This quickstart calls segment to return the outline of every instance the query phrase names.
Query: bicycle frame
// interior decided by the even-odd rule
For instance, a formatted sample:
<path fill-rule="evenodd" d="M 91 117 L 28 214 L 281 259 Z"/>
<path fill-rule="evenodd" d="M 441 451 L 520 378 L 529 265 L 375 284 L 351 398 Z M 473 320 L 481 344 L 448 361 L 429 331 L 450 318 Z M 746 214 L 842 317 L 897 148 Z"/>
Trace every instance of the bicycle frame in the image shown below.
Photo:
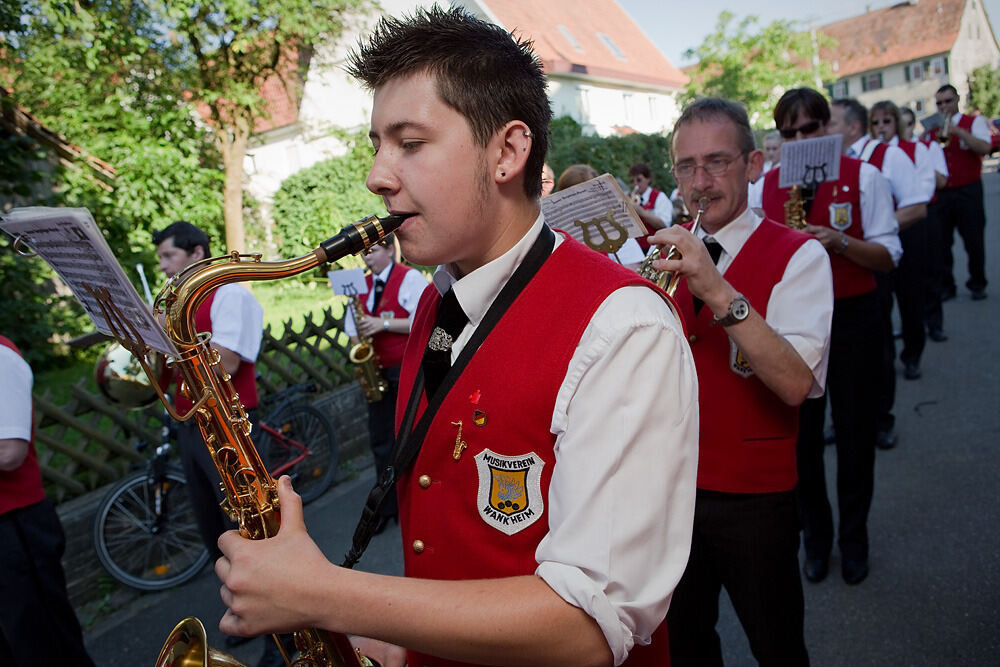
<path fill-rule="evenodd" d="M 273 438 L 274 442 L 287 450 L 295 449 L 299 452 L 297 456 L 274 469 L 269 471 L 275 479 L 296 465 L 310 456 L 312 452 L 307 446 L 287 436 L 279 430 L 260 420 L 259 425 L 262 430 L 267 433 Z"/>

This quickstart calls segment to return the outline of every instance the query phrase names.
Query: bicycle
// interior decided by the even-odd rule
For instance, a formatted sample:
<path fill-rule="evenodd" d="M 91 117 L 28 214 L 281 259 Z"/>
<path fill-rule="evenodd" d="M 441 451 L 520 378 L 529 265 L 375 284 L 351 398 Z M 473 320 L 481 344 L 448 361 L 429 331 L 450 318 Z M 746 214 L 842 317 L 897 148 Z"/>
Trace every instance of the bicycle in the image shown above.
<path fill-rule="evenodd" d="M 132 473 L 115 483 L 101 501 L 94 521 L 93 540 L 99 561 L 115 580 L 139 590 L 158 591 L 182 584 L 196 576 L 210 559 L 201 539 L 187 491 L 185 475 L 179 466 L 170 463 L 172 432 L 169 415 L 164 411 L 161 442 L 144 469 Z M 278 404 L 260 424 L 261 433 L 256 444 L 262 460 L 275 478 L 285 473 L 291 476 L 304 503 L 316 500 L 333 483 L 339 456 L 339 447 L 330 422 L 317 408 L 301 402 L 301 394 L 317 390 L 315 384 L 307 383 L 290 387 L 263 401 L 263 405 Z M 136 447 L 141 451 L 149 445 L 141 441 Z"/>

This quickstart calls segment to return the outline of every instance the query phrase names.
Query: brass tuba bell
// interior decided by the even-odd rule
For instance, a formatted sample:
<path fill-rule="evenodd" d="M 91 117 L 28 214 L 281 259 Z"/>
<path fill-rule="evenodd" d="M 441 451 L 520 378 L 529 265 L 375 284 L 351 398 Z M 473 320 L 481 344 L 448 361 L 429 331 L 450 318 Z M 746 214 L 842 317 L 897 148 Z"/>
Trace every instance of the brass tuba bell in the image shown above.
<path fill-rule="evenodd" d="M 208 646 L 205 628 L 199 619 L 190 617 L 181 621 L 170 634 L 155 663 L 155 667 L 164 667 L 180 665 L 187 667 L 248 667 L 245 663 L 228 654 Z"/>
<path fill-rule="evenodd" d="M 151 405 L 159 398 L 153 383 L 158 383 L 163 374 L 165 367 L 163 356 L 153 351 L 149 352 L 149 366 L 155 373 L 156 377 L 148 378 L 141 365 L 134 355 L 118 342 L 113 342 L 105 348 L 96 362 L 94 372 L 96 384 L 102 396 L 112 403 L 130 408 L 139 408 Z"/>

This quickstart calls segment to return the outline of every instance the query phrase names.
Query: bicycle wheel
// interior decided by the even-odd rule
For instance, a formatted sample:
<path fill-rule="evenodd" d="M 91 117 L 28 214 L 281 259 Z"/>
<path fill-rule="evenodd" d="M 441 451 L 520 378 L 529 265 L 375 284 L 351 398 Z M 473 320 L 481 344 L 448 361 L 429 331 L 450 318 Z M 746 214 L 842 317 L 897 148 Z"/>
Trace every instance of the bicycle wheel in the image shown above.
<path fill-rule="evenodd" d="M 326 491 L 333 482 L 339 460 L 339 448 L 332 426 L 324 414 L 316 408 L 306 404 L 290 405 L 263 422 L 276 433 L 263 428 L 260 449 L 261 456 L 269 471 L 275 472 L 301 456 L 303 450 L 295 445 L 299 443 L 309 449 L 310 454 L 280 474 L 287 474 L 291 476 L 296 490 L 305 504 L 316 499 Z"/>
<path fill-rule="evenodd" d="M 131 474 L 115 484 L 102 501 L 95 519 L 93 534 L 95 550 L 102 565 L 119 582 L 144 591 L 163 590 L 190 580 L 202 570 L 209 559 L 209 554 L 202 541 L 187 490 L 185 477 L 179 469 L 171 468 L 166 471 L 164 480 L 158 483 L 144 471 Z M 160 508 L 159 515 L 156 510 L 158 501 Z"/>

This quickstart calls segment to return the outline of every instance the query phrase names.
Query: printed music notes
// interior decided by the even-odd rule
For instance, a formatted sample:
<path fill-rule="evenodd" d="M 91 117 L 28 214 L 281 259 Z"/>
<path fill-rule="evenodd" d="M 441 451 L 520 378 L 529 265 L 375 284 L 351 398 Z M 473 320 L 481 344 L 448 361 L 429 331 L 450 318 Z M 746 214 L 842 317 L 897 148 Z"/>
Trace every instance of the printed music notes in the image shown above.
<path fill-rule="evenodd" d="M 137 292 L 122 269 L 88 210 L 81 208 L 24 207 L 14 209 L 0 219 L 0 228 L 15 238 L 20 237 L 23 243 L 51 266 L 71 290 L 99 331 L 109 335 L 113 333 L 91 288 L 104 289 L 124 318 L 132 324 L 148 346 L 165 354 L 176 356 L 177 351 L 149 308 Z"/>
<path fill-rule="evenodd" d="M 541 198 L 541 207 L 546 221 L 552 228 L 563 230 L 575 239 L 600 252 L 607 253 L 617 252 L 627 238 L 643 236 L 647 233 L 619 185 L 609 173 Z"/>

